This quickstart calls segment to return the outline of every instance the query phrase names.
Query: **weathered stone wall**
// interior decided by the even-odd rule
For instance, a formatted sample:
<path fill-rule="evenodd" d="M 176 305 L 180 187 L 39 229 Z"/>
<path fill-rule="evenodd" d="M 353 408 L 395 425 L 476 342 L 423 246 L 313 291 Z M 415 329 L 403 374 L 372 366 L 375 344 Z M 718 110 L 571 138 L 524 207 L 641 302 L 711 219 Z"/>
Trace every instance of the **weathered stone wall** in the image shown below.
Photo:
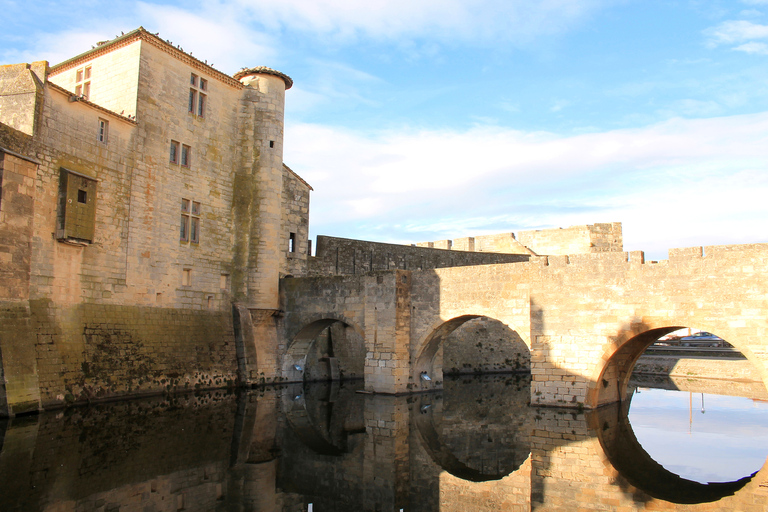
<path fill-rule="evenodd" d="M 623 243 L 621 223 L 616 222 L 551 229 L 534 230 L 486 235 L 431 242 L 416 243 L 418 247 L 440 248 L 461 251 L 489 252 L 528 255 L 561 255 L 619 251 L 623 251 Z"/>
<path fill-rule="evenodd" d="M 374 271 L 395 270 L 422 270 L 446 267 L 527 261 L 528 255 L 506 254 L 486 254 L 452 251 L 446 249 L 381 243 L 324 236 L 317 236 L 316 256 L 309 258 L 309 275 L 358 275 Z"/>
<path fill-rule="evenodd" d="M 36 358 L 41 366 L 40 380 L 45 404 L 61 403 L 59 396 L 117 395 L 161 389 L 160 380 L 178 379 L 205 386 L 211 380 L 223 386 L 235 378 L 237 360 L 233 346 L 232 304 L 234 300 L 255 310 L 245 310 L 252 338 L 239 340 L 253 348 L 260 336 L 276 346 L 279 268 L 301 276 L 306 269 L 306 244 L 298 243 L 296 256 L 288 259 L 287 232 L 297 232 L 297 242 L 307 237 L 309 186 L 282 164 L 282 116 L 286 83 L 281 77 L 255 72 L 245 84 L 206 65 L 140 29 L 49 69 L 46 62 L 0 68 L 0 121 L 12 123 L 34 137 L 0 124 L 1 155 L 0 244 L 0 272 L 8 285 L 0 293 L 0 300 L 32 300 L 22 306 L 29 331 L 10 336 L 19 325 L 15 320 L 0 325 L 0 351 L 4 351 L 4 378 L 17 380 L 2 389 L 6 400 L 13 400 L 7 392 L 34 388 Z M 93 240 L 60 241 L 60 178 L 64 172 L 92 179 L 96 196 Z M 109 382 L 88 375 L 86 340 L 94 323 L 112 340 L 141 338 L 141 364 L 126 359 L 124 366 L 113 366 Z M 78 70 L 91 67 L 89 101 L 74 96 Z M 193 217 L 199 224 L 199 240 L 181 238 L 180 225 Z M 107 306 L 106 315 L 117 311 L 118 319 L 82 317 L 81 313 L 96 305 Z M 41 324 L 33 321 L 36 305 L 50 300 L 52 316 Z M 254 358 L 240 358 L 242 380 L 260 372 Z M 205 95 L 204 113 L 190 107 L 190 89 Z M 268 377 L 274 377 L 279 362 L 264 352 L 260 365 L 269 365 Z M 173 144 L 188 155 L 186 166 L 169 154 Z M 37 356 L 21 360 L 21 347 L 36 347 Z M 32 339 L 54 336 L 54 342 L 25 344 L 24 335 Z M 141 384 L 132 374 L 136 364 L 142 367 Z M 107 122 L 106 140 L 99 140 L 101 122 Z M 182 199 L 195 206 L 195 211 L 182 211 Z M 210 367 L 207 354 L 216 351 L 216 364 Z M 187 343 L 172 357 L 175 343 Z M 133 308 L 125 319 L 120 308 Z M 7 315 L 17 315 L 13 304 Z M 209 350 L 208 342 L 222 344 Z"/>
<path fill-rule="evenodd" d="M 575 226 L 568 228 L 522 231 L 517 234 L 517 238 L 521 244 L 529 248 L 539 255 L 564 255 L 588 253 L 619 251 L 623 251 L 623 243 L 621 223 L 604 223 L 591 225 Z"/>
<path fill-rule="evenodd" d="M 688 326 L 713 332 L 728 340 L 755 365 L 764 382 L 768 376 L 768 324 L 765 305 L 768 295 L 767 244 L 671 249 L 669 261 L 645 262 L 643 252 L 611 252 L 565 256 L 538 257 L 529 262 L 404 271 L 374 276 L 383 283 L 403 281 L 401 287 L 370 287 L 362 301 L 359 294 L 373 276 L 337 278 L 325 295 L 315 280 L 294 280 L 284 302 L 295 314 L 286 317 L 286 325 L 294 325 L 305 307 L 297 297 L 312 296 L 308 309 L 316 318 L 332 318 L 351 308 L 344 298 L 355 289 L 355 303 L 363 302 L 366 313 L 360 328 L 366 334 L 366 368 L 411 368 L 406 390 L 432 389 L 441 385 L 443 366 L 436 354 L 453 331 L 469 320 L 482 316 L 499 320 L 531 347 L 531 366 L 534 377 L 532 401 L 537 404 L 573 407 L 594 407 L 621 399 L 635 362 L 648 346 L 666 333 Z M 385 379 L 366 381 L 369 390 L 398 393 L 400 388 Z M 290 328 L 297 330 L 309 322 L 299 323 Z M 407 356 L 401 352 L 405 342 L 409 348 Z M 381 312 L 395 312 L 394 318 Z"/>
<path fill-rule="evenodd" d="M 45 77 L 47 69 L 47 62 L 42 61 L 29 64 L 13 64 L 0 66 L 0 123 L 29 135 L 34 135 L 38 126 L 38 115 Z"/>
<path fill-rule="evenodd" d="M 499 321 L 485 317 L 480 317 L 466 322 L 447 336 L 441 348 L 436 355 L 436 363 L 442 366 L 444 374 L 479 373 L 530 371 L 530 351 L 528 347 L 518 334 Z"/>
<path fill-rule="evenodd" d="M 37 368 L 42 406 L 49 408 L 77 402 L 86 402 L 118 396 L 193 390 L 235 386 L 237 375 L 234 338 L 232 334 L 232 317 L 228 313 L 100 304 L 84 304 L 76 306 L 60 306 L 46 300 L 31 301 L 31 323 L 37 355 Z"/>
<path fill-rule="evenodd" d="M 764 341 L 768 332 L 764 305 L 768 291 L 765 264 L 768 244 L 751 245 L 707 247 L 703 252 L 701 248 L 670 250 L 670 260 L 657 263 L 644 263 L 642 253 L 605 253 L 554 257 L 523 264 L 441 269 L 436 269 L 432 294 L 440 294 L 440 308 L 429 315 L 418 306 L 413 314 L 424 319 L 425 326 L 433 322 L 435 313 L 446 322 L 458 315 L 441 304 L 463 304 L 468 314 L 474 301 L 485 308 L 505 302 L 504 295 L 497 290 L 529 290 L 531 343 L 534 403 L 557 405 L 598 404 L 617 399 L 635 361 L 650 344 L 663 334 L 678 327 L 692 326 L 714 332 L 728 340 L 754 363 L 765 381 L 768 348 Z M 417 336 L 424 347 L 429 343 L 428 330 Z M 424 286 L 425 273 L 414 273 L 414 280 Z M 635 337 L 648 330 L 652 337 Z"/>
<path fill-rule="evenodd" d="M 310 187 L 301 178 L 284 165 L 283 171 L 282 212 L 282 221 L 280 235 L 281 258 L 280 273 L 281 277 L 288 275 L 299 277 L 305 275 L 307 271 L 307 259 L 309 255 L 309 211 Z M 293 233 L 293 242 L 291 247 L 290 237 Z"/>
<path fill-rule="evenodd" d="M 127 116 L 136 116 L 139 90 L 139 75 L 143 41 L 127 38 L 124 43 L 104 48 L 100 48 L 84 57 L 70 59 L 51 68 L 48 80 L 74 94 L 78 84 L 90 83 L 88 100 L 113 112 Z M 85 76 L 85 67 L 91 67 L 90 78 Z M 82 71 L 81 81 L 77 82 L 78 71 Z"/>
<path fill-rule="evenodd" d="M 760 371 L 752 362 L 742 359 L 710 359 L 704 358 L 668 356 L 646 356 L 641 357 L 635 365 L 634 372 L 649 375 L 667 375 L 681 377 L 698 377 L 710 379 L 722 379 L 730 381 L 756 381 L 762 383 L 762 376 Z"/>
<path fill-rule="evenodd" d="M 31 245 L 33 234 L 33 227 L 35 192 L 35 180 L 39 162 L 4 150 L 0 147 L 0 283 L 0 300 L 24 300 L 29 298 L 31 267 Z"/>

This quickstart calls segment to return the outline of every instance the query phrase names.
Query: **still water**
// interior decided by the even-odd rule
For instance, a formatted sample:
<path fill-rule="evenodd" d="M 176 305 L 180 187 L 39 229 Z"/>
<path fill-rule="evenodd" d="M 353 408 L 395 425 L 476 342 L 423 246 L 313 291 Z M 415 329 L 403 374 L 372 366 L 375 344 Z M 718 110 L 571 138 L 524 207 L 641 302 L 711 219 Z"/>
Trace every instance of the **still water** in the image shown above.
<path fill-rule="evenodd" d="M 704 394 L 696 393 L 633 387 L 629 403 L 584 413 L 573 410 L 529 407 L 530 381 L 526 375 L 499 375 L 474 378 L 447 379 L 442 393 L 403 397 L 360 394 L 361 383 L 274 387 L 240 394 L 217 392 L 120 402 L 54 412 L 0 423 L 0 511 L 34 511 L 362 511 L 729 510 L 760 511 L 768 509 L 768 469 L 763 470 L 768 444 L 768 408 L 763 402 Z"/>

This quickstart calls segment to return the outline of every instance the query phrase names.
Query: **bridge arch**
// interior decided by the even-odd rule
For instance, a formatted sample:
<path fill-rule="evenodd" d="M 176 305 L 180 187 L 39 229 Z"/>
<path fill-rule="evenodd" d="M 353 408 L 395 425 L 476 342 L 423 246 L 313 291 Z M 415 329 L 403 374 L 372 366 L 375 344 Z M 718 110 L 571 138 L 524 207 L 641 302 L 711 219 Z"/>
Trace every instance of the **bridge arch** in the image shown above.
<path fill-rule="evenodd" d="M 507 371 L 517 369 L 528 369 L 530 358 L 530 347 L 518 333 L 508 325 L 499 320 L 483 314 L 463 314 L 450 319 L 437 321 L 428 329 L 428 333 L 422 342 L 418 344 L 414 353 L 411 378 L 416 391 L 425 391 L 441 387 L 444 375 L 444 368 L 445 357 L 438 364 L 435 359 L 441 348 L 444 348 L 449 337 L 471 321 L 484 319 L 496 324 L 502 331 L 496 331 L 497 335 L 502 334 L 498 341 L 510 342 L 510 346 L 515 345 L 513 350 L 525 352 L 523 365 L 517 360 L 513 361 L 506 359 L 507 365 L 494 371 Z M 478 373 L 491 373 L 494 369 L 478 369 Z M 452 368 L 452 373 L 468 373 Z M 483 342 L 478 342 L 476 346 L 481 347 Z"/>
<path fill-rule="evenodd" d="M 301 382 L 315 378 L 307 374 L 307 365 L 313 363 L 308 358 L 322 333 L 327 332 L 327 342 L 330 347 L 335 346 L 331 338 L 331 329 L 337 327 L 342 330 L 336 332 L 341 333 L 340 339 L 335 340 L 338 349 L 342 349 L 344 353 L 343 359 L 345 363 L 339 364 L 339 360 L 332 348 L 320 358 L 328 365 L 327 380 L 339 380 L 345 377 L 353 378 L 362 377 L 365 357 L 365 335 L 362 329 L 342 315 L 332 314 L 323 314 L 309 320 L 295 335 L 288 346 L 283 361 L 282 367 L 283 377 L 286 382 Z M 352 371 L 344 371 L 349 369 L 349 365 L 353 366 Z"/>
<path fill-rule="evenodd" d="M 621 330 L 616 337 L 617 342 L 608 344 L 591 376 L 584 406 L 591 408 L 596 408 L 607 404 L 626 400 L 629 379 L 637 362 L 649 346 L 665 335 L 683 328 L 692 327 L 714 333 L 724 339 L 743 354 L 758 370 L 764 383 L 768 382 L 768 372 L 761 359 L 756 356 L 750 348 L 753 340 L 740 337 L 746 331 L 730 329 L 726 322 L 699 322 L 695 320 L 687 319 L 686 324 L 669 322 L 665 325 L 659 322 L 654 325 L 644 322 L 640 323 L 636 322 Z M 759 330 L 755 329 L 753 336 L 757 336 Z"/>

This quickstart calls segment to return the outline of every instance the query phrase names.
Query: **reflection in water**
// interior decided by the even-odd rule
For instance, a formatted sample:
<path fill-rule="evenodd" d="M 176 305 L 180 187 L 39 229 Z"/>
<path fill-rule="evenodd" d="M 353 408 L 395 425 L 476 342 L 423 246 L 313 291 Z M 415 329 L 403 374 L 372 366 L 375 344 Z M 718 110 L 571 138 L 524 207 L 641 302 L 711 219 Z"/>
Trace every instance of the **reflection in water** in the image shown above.
<path fill-rule="evenodd" d="M 768 404 L 746 398 L 647 388 L 638 388 L 632 398 L 629 414 L 632 429 L 639 442 L 653 459 L 670 471 L 683 477 L 700 483 L 733 481 L 753 473 L 762 467 L 768 455 Z"/>
<path fill-rule="evenodd" d="M 704 503 L 702 510 L 764 510 L 768 493 L 768 470 L 761 470 L 752 478 L 717 487 L 687 484 L 652 460 L 636 440 L 619 406 L 585 414 L 570 410 L 529 407 L 530 377 L 517 374 L 446 380 L 443 392 L 405 397 L 361 394 L 361 382 L 267 388 L 238 395 L 213 393 L 113 403 L 0 422 L 0 509 L 25 511 L 68 510 L 306 511 L 312 503 L 312 511 L 493 511 L 647 509 L 676 510 L 677 503 Z M 705 398 L 707 416 L 716 406 L 714 399 Z M 633 409 L 646 391 L 633 396 Z M 648 479 L 655 472 L 663 482 Z"/>

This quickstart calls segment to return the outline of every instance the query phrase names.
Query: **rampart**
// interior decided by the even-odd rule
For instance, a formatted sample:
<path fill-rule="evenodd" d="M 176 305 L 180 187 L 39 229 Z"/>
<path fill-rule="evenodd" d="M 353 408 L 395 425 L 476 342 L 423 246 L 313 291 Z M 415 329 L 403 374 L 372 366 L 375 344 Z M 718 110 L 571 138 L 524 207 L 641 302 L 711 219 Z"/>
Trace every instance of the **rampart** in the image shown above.
<path fill-rule="evenodd" d="M 621 252 L 623 248 L 622 226 L 620 222 L 598 223 L 591 225 L 572 226 L 568 228 L 533 230 L 485 235 L 430 242 L 422 242 L 414 245 L 421 247 L 449 249 L 456 251 L 504 253 L 511 254 L 550 255 L 562 255 L 605 252 Z"/>
<path fill-rule="evenodd" d="M 374 271 L 399 270 L 425 270 L 448 267 L 520 262 L 529 260 L 529 255 L 462 252 L 443 249 L 383 243 L 324 236 L 317 236 L 316 256 L 309 258 L 309 268 L 308 272 L 309 276 L 358 275 Z"/>

